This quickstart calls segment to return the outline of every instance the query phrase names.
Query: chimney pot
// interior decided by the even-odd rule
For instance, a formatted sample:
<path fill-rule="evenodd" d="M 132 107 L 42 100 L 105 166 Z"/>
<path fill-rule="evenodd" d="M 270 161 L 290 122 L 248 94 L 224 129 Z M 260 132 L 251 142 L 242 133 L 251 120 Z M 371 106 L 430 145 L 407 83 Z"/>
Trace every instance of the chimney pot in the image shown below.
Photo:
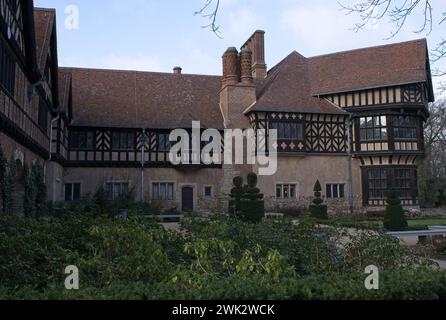
<path fill-rule="evenodd" d="M 173 73 L 176 74 L 181 75 L 182 73 L 182 68 L 178 66 L 173 68 Z"/>

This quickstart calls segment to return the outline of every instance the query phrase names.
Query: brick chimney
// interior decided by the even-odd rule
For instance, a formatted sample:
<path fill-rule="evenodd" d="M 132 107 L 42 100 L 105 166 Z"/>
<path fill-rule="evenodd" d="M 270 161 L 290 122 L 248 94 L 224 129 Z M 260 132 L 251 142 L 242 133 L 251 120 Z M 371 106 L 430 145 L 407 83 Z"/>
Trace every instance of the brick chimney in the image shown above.
<path fill-rule="evenodd" d="M 239 81 L 239 61 L 238 52 L 235 47 L 231 47 L 226 50 L 223 56 L 223 75 L 222 86 L 224 87 L 228 85 L 236 85 Z"/>
<path fill-rule="evenodd" d="M 253 84 L 253 79 L 252 64 L 253 66 L 252 57 L 252 50 L 247 47 L 246 47 L 241 50 L 240 57 L 240 58 L 241 80 L 242 84 L 246 84 L 248 85 Z"/>
<path fill-rule="evenodd" d="M 265 60 L 265 32 L 261 30 L 254 31 L 254 33 L 242 47 L 242 49 L 247 48 L 251 49 L 252 53 L 252 75 L 254 79 L 264 79 L 267 75 L 267 66 Z"/>
<path fill-rule="evenodd" d="M 173 73 L 179 75 L 183 74 L 182 73 L 182 68 L 178 66 L 173 68 Z"/>

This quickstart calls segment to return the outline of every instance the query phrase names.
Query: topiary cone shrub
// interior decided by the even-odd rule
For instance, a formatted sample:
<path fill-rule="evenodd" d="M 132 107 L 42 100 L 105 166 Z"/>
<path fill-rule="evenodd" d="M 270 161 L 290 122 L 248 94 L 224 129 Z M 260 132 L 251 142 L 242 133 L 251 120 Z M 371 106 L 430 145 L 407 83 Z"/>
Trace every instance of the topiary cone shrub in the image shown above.
<path fill-rule="evenodd" d="M 264 196 L 257 187 L 258 179 L 256 173 L 250 173 L 247 178 L 248 184 L 243 187 L 243 180 L 240 176 L 233 179 L 234 188 L 231 191 L 231 199 L 229 203 L 229 209 L 230 215 L 246 222 L 253 223 L 257 223 L 261 222 L 265 215 L 265 207 Z"/>
<path fill-rule="evenodd" d="M 239 216 L 241 209 L 241 200 L 243 193 L 243 178 L 239 176 L 238 176 L 233 179 L 233 183 L 234 187 L 231 190 L 231 191 L 230 195 L 231 199 L 229 202 L 229 212 L 230 216 L 237 218 Z"/>
<path fill-rule="evenodd" d="M 405 231 L 408 227 L 408 223 L 401 203 L 399 191 L 395 190 L 390 190 L 385 193 L 386 199 L 387 204 L 384 219 L 384 226 L 386 230 L 393 231 Z"/>
<path fill-rule="evenodd" d="M 328 209 L 326 205 L 323 205 L 323 201 L 321 197 L 322 195 L 321 193 L 322 189 L 321 185 L 319 181 L 317 181 L 314 187 L 314 198 L 312 206 L 311 204 L 309 209 L 312 217 L 317 219 L 328 220 Z"/>

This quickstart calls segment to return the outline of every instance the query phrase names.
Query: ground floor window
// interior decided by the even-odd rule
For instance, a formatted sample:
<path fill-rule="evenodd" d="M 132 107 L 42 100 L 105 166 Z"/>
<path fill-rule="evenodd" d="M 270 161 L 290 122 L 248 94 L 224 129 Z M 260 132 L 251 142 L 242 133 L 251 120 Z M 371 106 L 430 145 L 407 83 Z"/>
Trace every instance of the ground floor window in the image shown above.
<path fill-rule="evenodd" d="M 69 183 L 65 184 L 65 201 L 68 202 L 73 202 L 80 201 L 81 185 L 80 183 Z"/>
<path fill-rule="evenodd" d="M 174 183 L 153 183 L 152 186 L 152 198 L 153 200 L 166 201 L 173 201 L 174 199 Z"/>
<path fill-rule="evenodd" d="M 277 184 L 276 187 L 276 198 L 280 200 L 286 200 L 295 199 L 296 197 L 296 192 L 297 188 L 296 184 Z"/>
<path fill-rule="evenodd" d="M 105 188 L 108 195 L 111 200 L 116 200 L 120 198 L 123 195 L 129 192 L 129 183 L 127 182 L 107 182 Z"/>
<path fill-rule="evenodd" d="M 204 189 L 204 194 L 205 198 L 211 198 L 212 196 L 212 187 L 210 186 L 206 186 Z"/>
<path fill-rule="evenodd" d="M 327 184 L 326 187 L 326 197 L 329 199 L 341 199 L 345 197 L 345 184 Z"/>
<path fill-rule="evenodd" d="M 391 166 L 387 167 L 373 167 L 364 169 L 365 171 L 364 177 L 366 181 L 364 181 L 364 195 L 367 199 L 368 202 L 372 200 L 384 200 L 386 191 L 391 189 L 398 190 L 400 193 L 401 200 L 412 200 L 416 202 L 418 193 L 417 182 L 417 169 L 414 167 L 396 167 Z"/>

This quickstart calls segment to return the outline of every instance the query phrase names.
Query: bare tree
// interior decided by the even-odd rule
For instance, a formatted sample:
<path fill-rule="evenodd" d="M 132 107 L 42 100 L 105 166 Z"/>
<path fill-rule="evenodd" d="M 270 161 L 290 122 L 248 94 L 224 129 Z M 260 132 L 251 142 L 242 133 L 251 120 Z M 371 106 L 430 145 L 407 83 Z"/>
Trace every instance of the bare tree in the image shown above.
<path fill-rule="evenodd" d="M 205 0 L 205 2 L 202 8 L 194 13 L 194 15 L 198 15 L 204 18 L 209 20 L 209 24 L 202 26 L 204 28 L 208 28 L 209 29 L 219 37 L 221 38 L 220 26 L 217 24 L 217 20 L 218 14 L 220 7 L 220 0 Z"/>
<path fill-rule="evenodd" d="M 425 203 L 430 204 L 439 204 L 446 205 L 444 202 L 446 199 L 439 199 L 440 190 L 446 191 L 446 105 L 446 100 L 439 100 L 438 102 L 431 104 L 429 108 L 430 116 L 425 125 L 424 136 L 425 140 L 426 156 L 420 163 L 420 173 L 419 177 L 420 187 L 420 194 Z"/>
<path fill-rule="evenodd" d="M 359 14 L 360 22 L 355 25 L 354 30 L 357 32 L 365 28 L 370 23 L 388 18 L 395 26 L 395 29 L 387 39 L 395 37 L 405 26 L 409 18 L 415 14 L 422 15 L 422 22 L 419 28 L 413 31 L 416 33 L 425 33 L 428 35 L 434 30 L 432 28 L 445 24 L 446 18 L 446 8 L 440 10 L 442 16 L 434 17 L 434 8 L 432 5 L 432 0 L 356 0 L 356 3 L 351 5 L 345 5 L 339 2 L 340 6 L 349 14 Z M 431 59 L 434 64 L 446 57 L 446 39 L 442 38 L 431 52 Z M 433 76 L 442 76 L 446 75 L 446 71 L 436 67 L 433 71 Z M 443 83 L 439 89 L 443 91 L 446 90 L 446 84 Z M 442 5 L 446 7 L 446 3 Z"/>

